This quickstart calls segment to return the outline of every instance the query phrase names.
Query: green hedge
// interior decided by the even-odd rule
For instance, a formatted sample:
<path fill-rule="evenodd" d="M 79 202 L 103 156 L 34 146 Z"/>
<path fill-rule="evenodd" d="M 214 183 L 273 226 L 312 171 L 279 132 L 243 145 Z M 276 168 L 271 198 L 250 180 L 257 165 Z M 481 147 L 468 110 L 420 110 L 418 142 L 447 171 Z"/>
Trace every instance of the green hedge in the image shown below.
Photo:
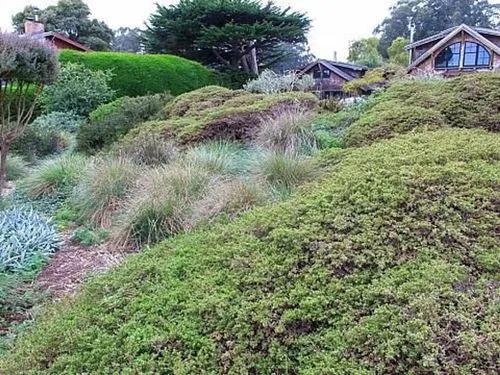
<path fill-rule="evenodd" d="M 111 87 L 117 91 L 117 96 L 140 96 L 150 94 L 167 92 L 177 95 L 214 83 L 215 78 L 211 71 L 200 64 L 180 57 L 169 55 L 140 55 L 127 53 L 101 52 L 82 53 L 66 50 L 61 52 L 60 57 L 62 63 L 70 62 L 83 64 L 91 69 L 102 70 L 112 70 L 114 76 L 111 82 Z"/>

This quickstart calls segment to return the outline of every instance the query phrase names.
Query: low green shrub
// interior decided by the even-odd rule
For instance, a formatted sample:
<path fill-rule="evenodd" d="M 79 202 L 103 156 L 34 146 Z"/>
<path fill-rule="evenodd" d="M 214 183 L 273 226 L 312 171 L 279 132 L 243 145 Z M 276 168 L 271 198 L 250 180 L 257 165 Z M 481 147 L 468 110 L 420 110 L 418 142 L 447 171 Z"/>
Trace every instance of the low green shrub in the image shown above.
<path fill-rule="evenodd" d="M 377 105 L 366 113 L 351 127 L 346 132 L 345 137 L 347 146 L 357 146 L 368 145 L 379 139 L 384 139 L 413 131 L 421 132 L 427 130 L 436 130 L 440 128 L 446 127 L 446 118 L 438 111 L 434 109 L 415 106 L 409 107 L 401 103 L 393 102 L 385 102 Z"/>
<path fill-rule="evenodd" d="M 72 236 L 72 240 L 73 240 L 86 247 L 93 246 L 101 244 L 105 241 L 109 234 L 108 230 L 102 229 L 95 230 L 87 227 L 83 227 L 75 230 Z"/>
<path fill-rule="evenodd" d="M 214 83 L 215 78 L 212 72 L 200 64 L 183 58 L 171 55 L 140 55 L 128 53 L 106 52 L 91 52 L 81 53 L 73 51 L 65 50 L 60 53 L 60 61 L 65 65 L 69 63 L 78 63 L 94 71 L 112 71 L 113 76 L 110 82 L 111 88 L 116 91 L 118 97 L 125 96 L 133 97 L 159 93 L 169 92 L 175 96 Z"/>
<path fill-rule="evenodd" d="M 25 270 L 32 266 L 38 259 L 47 257 L 57 249 L 58 245 L 58 237 L 56 231 L 49 221 L 44 218 L 34 211 L 28 211 L 14 208 L 9 210 L 0 211 L 0 273 L 10 271 Z"/>
<path fill-rule="evenodd" d="M 64 155 L 56 159 L 53 159 L 42 162 L 40 166 L 33 170 L 29 176 L 25 179 L 20 187 L 30 198 L 38 199 L 45 196 L 56 195 L 69 196 L 72 190 L 77 184 L 88 161 L 87 159 L 79 155 Z"/>
<path fill-rule="evenodd" d="M 41 115 L 35 118 L 33 124 L 37 126 L 41 126 L 49 128 L 58 129 L 58 130 L 73 133 L 84 120 L 84 119 L 73 112 L 57 112 L 57 111 Z"/>
<path fill-rule="evenodd" d="M 170 99 L 169 95 L 156 94 L 142 97 L 131 98 L 129 97 L 123 97 L 109 103 L 100 106 L 90 114 L 90 118 L 88 122 L 82 124 L 78 129 L 76 138 L 77 142 L 77 150 L 91 153 L 110 145 L 137 125 L 148 120 L 159 113 Z"/>
<path fill-rule="evenodd" d="M 110 226 L 110 220 L 112 213 L 116 211 L 125 197 L 129 190 L 135 183 L 139 171 L 138 166 L 131 161 L 124 158 L 106 157 L 93 160 L 84 170 L 80 171 L 80 176 L 79 181 L 74 190 L 71 201 L 73 206 L 77 209 L 84 220 L 93 226 L 106 228 Z"/>
<path fill-rule="evenodd" d="M 388 138 L 404 133 L 444 127 L 452 127 L 473 128 L 480 127 L 495 131 L 500 131 L 500 73 L 477 73 L 468 75 L 463 75 L 453 79 L 402 80 L 396 81 L 370 101 L 370 107 L 349 129 L 345 135 L 345 143 L 350 146 L 367 145 L 379 139 Z"/>
<path fill-rule="evenodd" d="M 115 96 L 115 91 L 111 89 L 109 85 L 112 75 L 108 70 L 96 71 L 87 68 L 83 65 L 79 64 L 68 63 L 61 66 L 58 78 L 55 83 L 45 87 L 40 97 L 42 107 L 44 108 L 45 113 L 56 112 L 72 112 L 78 116 L 85 117 L 101 104 L 109 102 Z"/>
<path fill-rule="evenodd" d="M 43 261 L 39 263 L 35 262 L 31 265 L 29 270 L 25 270 L 14 273 L 0 273 L 0 356 L 6 354 L 10 345 L 18 334 L 28 329 L 33 320 L 31 320 L 33 307 L 39 306 L 45 301 L 46 295 L 42 293 L 34 286 L 33 279 L 42 267 Z M 21 322 L 22 318 L 28 319 Z"/>
<path fill-rule="evenodd" d="M 347 150 L 339 162 L 337 150 L 324 152 L 323 161 L 329 168 L 322 180 L 308 185 L 288 201 L 253 210 L 237 220 L 178 236 L 127 260 L 113 271 L 88 283 L 74 301 L 58 304 L 44 311 L 31 330 L 17 339 L 14 349 L 0 360 L 0 371 L 7 374 L 28 373 L 252 373 L 357 374 L 488 373 L 498 365 L 498 301 L 494 294 L 498 276 L 498 202 L 500 137 L 482 130 L 448 129 L 401 136 L 360 149 Z"/>
<path fill-rule="evenodd" d="M 316 115 L 313 121 L 313 130 L 315 133 L 320 132 L 326 132 L 332 137 L 339 139 L 342 139 L 346 130 L 353 124 L 365 113 L 373 106 L 373 99 L 366 100 L 365 99 L 353 104 L 345 106 L 340 112 L 321 112 Z"/>
<path fill-rule="evenodd" d="M 29 124 L 21 136 L 15 140 L 12 146 L 12 150 L 24 156 L 30 160 L 34 160 L 61 153 L 69 147 L 70 143 L 70 136 L 65 130 L 59 127 L 59 124 L 52 122 L 53 118 L 51 118 L 47 122 L 45 116 L 39 116 L 33 123 Z"/>

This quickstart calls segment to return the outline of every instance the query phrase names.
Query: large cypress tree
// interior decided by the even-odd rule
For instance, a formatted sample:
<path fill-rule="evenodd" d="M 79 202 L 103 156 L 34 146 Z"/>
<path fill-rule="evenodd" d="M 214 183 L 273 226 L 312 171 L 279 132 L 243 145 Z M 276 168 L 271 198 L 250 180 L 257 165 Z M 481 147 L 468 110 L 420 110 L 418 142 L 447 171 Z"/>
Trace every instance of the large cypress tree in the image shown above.
<path fill-rule="evenodd" d="M 170 53 L 196 60 L 208 65 L 216 65 L 242 69 L 247 72 L 258 73 L 261 58 L 282 43 L 306 43 L 306 34 L 310 26 L 310 21 L 304 14 L 280 8 L 272 2 L 265 4 L 257 0 L 181 0 L 177 5 L 165 6 L 158 5 L 156 12 L 150 16 L 148 27 L 144 35 L 144 42 L 148 51 L 154 53 Z"/>

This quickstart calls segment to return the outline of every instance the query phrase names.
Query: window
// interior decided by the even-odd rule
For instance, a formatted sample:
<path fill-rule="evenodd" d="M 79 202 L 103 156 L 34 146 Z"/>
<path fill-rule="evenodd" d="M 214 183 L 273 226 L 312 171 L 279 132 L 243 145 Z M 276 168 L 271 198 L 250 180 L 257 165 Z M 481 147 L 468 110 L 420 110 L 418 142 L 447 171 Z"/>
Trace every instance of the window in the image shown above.
<path fill-rule="evenodd" d="M 490 55 L 488 51 L 482 46 L 476 43 L 470 42 L 465 42 L 464 61 L 464 66 L 468 67 L 469 66 L 488 66 L 490 63 Z"/>
<path fill-rule="evenodd" d="M 318 67 L 316 67 L 313 72 L 313 78 L 316 79 L 320 79 L 321 77 L 321 69 Z"/>
<path fill-rule="evenodd" d="M 331 71 L 328 69 L 323 69 L 323 78 L 330 78 L 331 74 Z"/>
<path fill-rule="evenodd" d="M 455 43 L 445 48 L 437 57 L 435 63 L 436 68 L 444 69 L 447 68 L 458 68 L 460 65 L 461 43 Z"/>

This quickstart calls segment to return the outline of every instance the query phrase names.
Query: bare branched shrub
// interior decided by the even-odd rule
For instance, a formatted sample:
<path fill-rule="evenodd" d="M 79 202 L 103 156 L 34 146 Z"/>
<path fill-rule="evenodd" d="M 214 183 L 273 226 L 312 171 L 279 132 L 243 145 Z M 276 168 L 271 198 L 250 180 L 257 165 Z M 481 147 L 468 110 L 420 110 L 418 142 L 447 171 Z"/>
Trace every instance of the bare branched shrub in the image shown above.
<path fill-rule="evenodd" d="M 299 153 L 309 154 L 313 152 L 317 149 L 317 144 L 312 127 L 313 118 L 313 114 L 301 108 L 295 107 L 285 109 L 276 115 L 264 120 L 258 133 L 256 139 L 256 144 L 261 147 L 269 150 L 273 150 L 278 152 Z"/>
<path fill-rule="evenodd" d="M 270 70 L 266 70 L 257 78 L 248 82 L 244 87 L 245 90 L 254 93 L 273 94 L 294 91 L 310 91 L 313 87 L 315 83 L 313 78 L 309 75 L 304 75 L 300 76 L 293 73 L 282 75 L 280 75 Z"/>

